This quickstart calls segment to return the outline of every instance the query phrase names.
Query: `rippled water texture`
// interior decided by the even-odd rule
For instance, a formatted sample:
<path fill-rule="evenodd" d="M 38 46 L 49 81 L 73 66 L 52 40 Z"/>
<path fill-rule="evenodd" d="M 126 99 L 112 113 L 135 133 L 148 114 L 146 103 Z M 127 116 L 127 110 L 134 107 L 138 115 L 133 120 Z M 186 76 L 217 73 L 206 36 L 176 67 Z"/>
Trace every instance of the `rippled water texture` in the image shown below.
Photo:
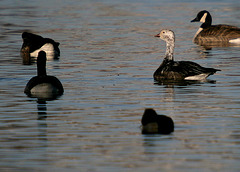
<path fill-rule="evenodd" d="M 88 1 L 59 1 L 55 0 L 45 1 L 14 1 L 2 0 L 0 4 L 0 39 L 0 71 L 0 158 L 0 171 L 153 171 L 240 171 L 239 163 L 240 159 L 240 76 L 239 72 L 240 56 L 240 46 L 204 48 L 192 43 L 192 39 L 200 24 L 190 22 L 200 10 L 206 9 L 212 13 L 213 23 L 225 23 L 240 27 L 240 4 L 236 1 L 204 1 L 200 2 L 182 1 L 141 0 L 137 1 L 94 0 Z M 55 100 L 45 101 L 27 97 L 23 92 L 25 86 L 29 79 L 36 75 L 36 64 L 28 65 L 23 65 L 19 52 L 22 44 L 21 35 L 22 31 L 28 31 L 51 38 L 60 43 L 61 59 L 47 62 L 47 73 L 59 78 L 63 84 L 65 90 L 64 95 Z M 176 35 L 175 60 L 192 60 L 204 66 L 217 68 L 223 70 L 208 78 L 208 82 L 174 85 L 168 84 L 155 84 L 152 75 L 162 61 L 165 51 L 165 43 L 154 37 L 163 28 L 172 29 Z M 170 135 L 141 135 L 140 121 L 145 108 L 154 108 L 158 113 L 170 116 L 175 121 L 175 132 Z"/>

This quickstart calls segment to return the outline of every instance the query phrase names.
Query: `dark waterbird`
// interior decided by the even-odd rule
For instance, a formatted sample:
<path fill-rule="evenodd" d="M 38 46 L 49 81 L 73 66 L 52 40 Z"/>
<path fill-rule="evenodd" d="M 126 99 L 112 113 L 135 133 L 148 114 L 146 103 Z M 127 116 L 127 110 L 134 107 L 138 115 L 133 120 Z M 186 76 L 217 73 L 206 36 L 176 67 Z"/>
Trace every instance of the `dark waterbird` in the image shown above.
<path fill-rule="evenodd" d="M 60 81 L 54 76 L 47 75 L 46 70 L 46 54 L 44 51 L 40 51 L 37 58 L 37 76 L 34 77 L 30 79 L 26 86 L 24 91 L 27 95 L 31 97 L 44 98 L 50 98 L 48 99 L 54 98 L 63 94 L 64 90 L 62 85 Z"/>
<path fill-rule="evenodd" d="M 163 134 L 169 134 L 173 132 L 174 130 L 174 124 L 173 120 L 169 117 L 164 115 L 158 115 L 153 109 L 149 108 L 147 109 L 145 109 L 145 111 L 142 117 L 141 124 L 142 122 L 142 133 L 145 134 L 152 134 L 156 133 Z"/>
<path fill-rule="evenodd" d="M 195 35 L 192 41 L 198 44 L 215 43 L 226 43 L 224 44 L 231 43 L 235 43 L 240 44 L 240 28 L 234 26 L 223 24 L 216 25 L 212 25 L 212 18 L 209 12 L 205 10 L 203 10 L 198 13 L 195 19 L 194 19 L 190 22 L 199 22 L 203 23 L 198 30 Z"/>
<path fill-rule="evenodd" d="M 53 39 L 47 38 L 43 38 L 42 36 L 27 32 L 23 32 L 22 35 L 23 42 L 21 50 L 21 55 L 23 59 L 23 63 L 27 64 L 27 62 L 30 62 L 30 57 L 37 57 L 39 52 L 41 51 L 45 51 L 47 59 L 55 59 L 59 57 L 60 55 L 60 51 L 59 47 L 60 43 L 59 42 L 55 42 Z"/>
<path fill-rule="evenodd" d="M 205 80 L 209 75 L 213 75 L 215 72 L 220 71 L 219 69 L 209 68 L 203 67 L 198 64 L 194 62 L 188 61 L 174 61 L 174 57 L 173 55 L 175 43 L 175 37 L 174 32 L 170 30 L 165 29 L 155 36 L 160 38 L 166 42 L 166 50 L 165 57 L 163 61 L 159 67 L 155 72 L 153 76 L 156 81 L 169 80 Z"/>

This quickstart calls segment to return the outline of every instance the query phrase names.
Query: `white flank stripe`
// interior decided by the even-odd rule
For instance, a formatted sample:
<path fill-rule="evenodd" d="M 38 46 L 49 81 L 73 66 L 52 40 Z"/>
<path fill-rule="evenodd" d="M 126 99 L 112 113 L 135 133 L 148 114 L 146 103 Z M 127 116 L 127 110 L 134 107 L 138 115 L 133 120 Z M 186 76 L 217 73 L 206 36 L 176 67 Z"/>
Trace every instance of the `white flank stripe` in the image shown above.
<path fill-rule="evenodd" d="M 229 40 L 230 43 L 233 43 L 240 44 L 240 38 L 236 38 L 236 39 Z"/>
<path fill-rule="evenodd" d="M 209 75 L 208 73 L 204 73 L 202 74 L 191 76 L 184 78 L 186 80 L 202 80 L 206 79 Z"/>

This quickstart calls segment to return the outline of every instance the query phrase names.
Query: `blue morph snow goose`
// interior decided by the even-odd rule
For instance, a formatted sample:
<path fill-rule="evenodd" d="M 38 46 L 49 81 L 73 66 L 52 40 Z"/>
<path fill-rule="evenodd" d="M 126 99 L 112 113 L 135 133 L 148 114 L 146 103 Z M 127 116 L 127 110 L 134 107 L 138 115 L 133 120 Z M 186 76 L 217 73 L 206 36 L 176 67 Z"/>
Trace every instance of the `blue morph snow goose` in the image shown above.
<path fill-rule="evenodd" d="M 212 68 L 205 68 L 194 62 L 188 61 L 174 61 L 173 55 L 175 43 L 175 36 L 173 31 L 164 29 L 160 33 L 155 36 L 160 38 L 166 42 L 166 52 L 165 57 L 162 63 L 159 67 L 154 73 L 154 78 L 156 81 L 169 80 L 204 80 L 210 75 L 211 75 L 220 70 Z"/>

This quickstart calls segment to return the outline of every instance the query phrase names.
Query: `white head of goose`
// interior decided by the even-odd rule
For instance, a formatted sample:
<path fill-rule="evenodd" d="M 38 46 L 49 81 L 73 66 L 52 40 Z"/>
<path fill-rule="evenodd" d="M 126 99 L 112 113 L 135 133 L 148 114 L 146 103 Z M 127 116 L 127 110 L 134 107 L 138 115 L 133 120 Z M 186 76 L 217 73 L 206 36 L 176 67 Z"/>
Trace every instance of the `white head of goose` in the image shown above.
<path fill-rule="evenodd" d="M 211 43 L 216 42 L 216 43 L 220 42 L 235 43 L 240 43 L 240 28 L 233 26 L 222 24 L 216 25 L 212 25 L 212 18 L 209 12 L 205 10 L 203 10 L 198 13 L 195 19 L 194 19 L 190 22 L 201 22 L 203 23 L 200 27 L 198 31 L 196 33 L 193 39 L 194 42 L 198 44 L 201 43 Z"/>
<path fill-rule="evenodd" d="M 158 34 L 154 36 L 160 38 L 166 42 L 166 52 L 165 57 L 162 63 L 159 67 L 155 72 L 153 76 L 156 81 L 171 80 L 203 80 L 207 78 L 208 76 L 213 74 L 217 71 L 221 71 L 220 70 L 212 68 L 205 68 L 194 62 L 188 61 L 174 61 L 173 55 L 175 40 L 174 32 L 170 30 L 163 30 Z"/>
<path fill-rule="evenodd" d="M 56 77 L 47 75 L 46 70 L 46 54 L 44 51 L 40 51 L 37 58 L 37 76 L 31 78 L 27 84 L 24 91 L 28 96 L 33 97 L 48 99 L 56 98 L 57 97 L 63 94 L 64 90 L 62 85 L 61 83 Z"/>

